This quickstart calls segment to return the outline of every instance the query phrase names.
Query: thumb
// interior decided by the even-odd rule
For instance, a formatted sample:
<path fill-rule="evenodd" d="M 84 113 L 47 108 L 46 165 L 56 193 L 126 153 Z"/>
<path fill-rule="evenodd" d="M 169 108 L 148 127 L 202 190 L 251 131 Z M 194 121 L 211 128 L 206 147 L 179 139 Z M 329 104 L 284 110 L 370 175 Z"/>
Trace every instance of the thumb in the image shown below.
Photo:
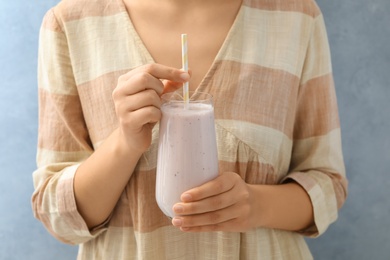
<path fill-rule="evenodd" d="M 163 92 L 160 94 L 162 95 L 166 93 L 172 92 L 175 91 L 183 86 L 183 83 L 179 82 L 175 82 L 167 80 L 163 80 L 164 88 L 163 87 Z"/>

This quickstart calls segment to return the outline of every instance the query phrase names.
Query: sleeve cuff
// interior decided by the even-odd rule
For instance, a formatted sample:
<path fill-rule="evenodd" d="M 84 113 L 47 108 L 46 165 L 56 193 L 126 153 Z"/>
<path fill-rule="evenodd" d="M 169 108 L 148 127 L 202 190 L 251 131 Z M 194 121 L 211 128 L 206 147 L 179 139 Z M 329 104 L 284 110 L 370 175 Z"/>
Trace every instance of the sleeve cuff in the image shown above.
<path fill-rule="evenodd" d="M 301 186 L 306 191 L 310 198 L 312 204 L 314 217 L 314 224 L 306 229 L 299 231 L 300 234 L 314 238 L 319 236 L 325 232 L 329 225 L 337 219 L 338 213 L 336 198 L 332 182 L 329 176 L 321 172 L 312 170 L 314 171 L 302 172 L 294 172 L 288 175 L 283 181 L 293 180 Z"/>
<path fill-rule="evenodd" d="M 74 177 L 77 170 L 80 164 L 78 164 L 70 167 L 65 170 L 59 180 L 57 188 L 57 194 L 56 196 L 60 218 L 65 222 L 67 227 L 66 236 L 70 240 L 76 244 L 80 244 L 98 236 L 100 234 L 107 229 L 107 225 L 110 219 L 109 217 L 105 222 L 94 228 L 90 230 L 87 225 L 85 221 L 78 211 L 74 194 Z"/>

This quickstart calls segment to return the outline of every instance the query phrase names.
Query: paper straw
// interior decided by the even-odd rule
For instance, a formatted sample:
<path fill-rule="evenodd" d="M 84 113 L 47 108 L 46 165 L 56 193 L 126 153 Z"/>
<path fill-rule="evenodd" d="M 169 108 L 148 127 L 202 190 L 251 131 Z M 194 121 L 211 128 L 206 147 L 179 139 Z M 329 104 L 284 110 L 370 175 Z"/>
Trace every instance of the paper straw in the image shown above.
<path fill-rule="evenodd" d="M 188 72 L 188 57 L 187 38 L 187 34 L 181 34 L 182 53 L 182 64 L 183 70 Z M 184 107 L 188 107 L 189 99 L 189 83 L 187 82 L 186 81 L 183 85 L 183 98 L 186 106 Z"/>

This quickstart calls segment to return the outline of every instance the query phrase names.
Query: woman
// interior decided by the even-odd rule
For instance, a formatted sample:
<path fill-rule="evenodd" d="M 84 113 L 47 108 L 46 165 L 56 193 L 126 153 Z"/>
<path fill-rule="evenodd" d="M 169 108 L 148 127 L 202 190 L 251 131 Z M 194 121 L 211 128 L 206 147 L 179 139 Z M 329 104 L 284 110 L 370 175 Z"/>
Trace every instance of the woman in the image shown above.
<path fill-rule="evenodd" d="M 196 1 L 108 0 L 64 0 L 46 14 L 41 28 L 39 58 L 39 82 L 40 122 L 37 160 L 38 168 L 33 174 L 35 189 L 32 199 L 34 214 L 56 238 L 66 243 L 80 244 L 78 259 L 308 259 L 312 258 L 302 235 L 317 237 L 337 218 L 337 211 L 345 201 L 347 186 L 341 148 L 340 128 L 327 39 L 321 12 L 313 0 L 207 0 Z M 162 93 L 176 90 L 188 81 L 191 89 L 211 93 L 214 99 L 220 174 L 216 179 L 184 193 L 181 201 L 174 206 L 175 216 L 171 221 L 160 211 L 155 200 L 156 145 Z M 181 70 L 180 33 L 188 33 L 190 74 Z"/>

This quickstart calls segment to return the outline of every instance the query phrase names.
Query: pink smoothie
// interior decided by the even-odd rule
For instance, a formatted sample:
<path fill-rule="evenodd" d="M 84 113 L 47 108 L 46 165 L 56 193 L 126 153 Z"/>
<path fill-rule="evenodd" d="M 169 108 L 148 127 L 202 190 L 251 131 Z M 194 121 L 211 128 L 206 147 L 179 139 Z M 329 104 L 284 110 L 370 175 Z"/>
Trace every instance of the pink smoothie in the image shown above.
<path fill-rule="evenodd" d="M 160 208 L 167 216 L 172 217 L 174 216 L 172 209 L 173 205 L 180 201 L 180 197 L 182 193 L 190 189 L 213 179 L 218 176 L 218 163 L 214 119 L 214 107 L 210 104 L 190 103 L 188 108 L 184 108 L 182 103 L 166 103 L 161 107 L 162 113 L 162 118 L 160 122 L 160 130 L 157 168 L 156 199 Z"/>

